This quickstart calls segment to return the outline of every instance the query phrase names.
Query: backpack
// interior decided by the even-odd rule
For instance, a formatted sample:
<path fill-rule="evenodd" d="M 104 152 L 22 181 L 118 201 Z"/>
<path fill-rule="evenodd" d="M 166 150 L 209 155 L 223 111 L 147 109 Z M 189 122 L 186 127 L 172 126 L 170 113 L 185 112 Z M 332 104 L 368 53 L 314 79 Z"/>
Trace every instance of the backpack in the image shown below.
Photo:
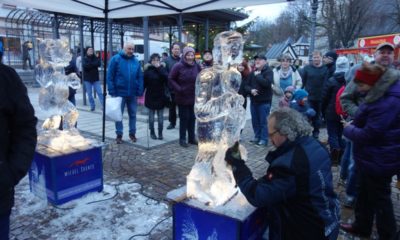
<path fill-rule="evenodd" d="M 343 110 L 340 100 L 340 98 L 345 89 L 345 85 L 343 85 L 338 91 L 336 95 L 335 104 L 335 109 L 336 113 L 340 116 L 340 115 L 344 117 L 347 117 L 348 114 Z"/>

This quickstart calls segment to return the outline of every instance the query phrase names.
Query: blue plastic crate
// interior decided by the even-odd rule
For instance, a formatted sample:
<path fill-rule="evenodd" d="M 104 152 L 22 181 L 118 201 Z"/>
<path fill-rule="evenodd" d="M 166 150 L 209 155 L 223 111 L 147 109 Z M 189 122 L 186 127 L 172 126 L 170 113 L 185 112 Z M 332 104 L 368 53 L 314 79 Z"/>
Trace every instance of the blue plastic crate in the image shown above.
<path fill-rule="evenodd" d="M 99 192 L 103 190 L 103 176 L 101 147 L 96 147 L 86 150 L 59 156 L 50 157 L 36 151 L 29 173 L 30 189 L 34 194 L 42 198 L 47 198 L 48 201 L 56 205 L 62 204 L 71 200 L 76 199 L 89 192 L 97 191 Z"/>
<path fill-rule="evenodd" d="M 173 238 L 178 240 L 185 239 L 197 239 L 201 240 L 214 239 L 227 239 L 231 240 L 248 239 L 261 239 L 267 225 L 265 218 L 266 214 L 265 210 L 260 208 L 255 210 L 242 220 L 237 219 L 207 210 L 192 206 L 184 202 L 179 202 L 173 204 Z"/>

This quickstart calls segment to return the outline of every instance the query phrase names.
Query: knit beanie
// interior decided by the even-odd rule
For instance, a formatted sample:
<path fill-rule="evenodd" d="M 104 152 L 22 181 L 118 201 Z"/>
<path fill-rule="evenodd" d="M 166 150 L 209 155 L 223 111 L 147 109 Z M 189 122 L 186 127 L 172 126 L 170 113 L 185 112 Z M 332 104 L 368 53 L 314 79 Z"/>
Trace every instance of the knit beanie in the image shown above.
<path fill-rule="evenodd" d="M 336 52 L 334 51 L 329 51 L 323 56 L 327 57 L 331 57 L 335 63 L 336 59 L 337 61 L 338 56 Z"/>
<path fill-rule="evenodd" d="M 194 55 L 195 51 L 192 47 L 187 46 L 187 48 L 186 46 L 183 50 L 183 57 L 184 57 L 190 52 L 192 52 Z"/>
<path fill-rule="evenodd" d="M 376 64 L 371 64 L 367 62 L 364 62 L 361 67 L 362 68 L 357 69 L 355 75 L 355 82 L 359 82 L 372 86 L 378 81 L 383 74 L 385 70 L 385 69 L 380 66 Z"/>
<path fill-rule="evenodd" d="M 303 99 L 308 96 L 308 92 L 306 90 L 302 89 L 299 89 L 294 92 L 294 97 L 293 95 L 294 100 L 299 101 Z"/>
<path fill-rule="evenodd" d="M 285 93 L 289 92 L 293 94 L 295 90 L 296 89 L 292 86 L 289 86 L 285 88 L 284 93 Z"/>
<path fill-rule="evenodd" d="M 346 73 L 349 69 L 349 62 L 348 58 L 344 56 L 340 56 L 336 61 L 336 68 L 335 73 L 343 72 Z"/>

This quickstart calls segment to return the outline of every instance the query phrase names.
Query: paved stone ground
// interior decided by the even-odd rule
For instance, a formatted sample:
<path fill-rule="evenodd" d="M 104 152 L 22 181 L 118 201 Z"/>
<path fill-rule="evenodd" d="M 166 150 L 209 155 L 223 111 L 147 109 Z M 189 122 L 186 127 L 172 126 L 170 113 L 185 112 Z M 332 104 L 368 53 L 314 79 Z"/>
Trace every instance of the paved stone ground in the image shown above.
<path fill-rule="evenodd" d="M 143 186 L 142 193 L 160 201 L 165 201 L 166 193 L 185 184 L 185 177 L 189 172 L 194 161 L 195 156 L 197 152 L 197 147 L 192 145 L 188 148 L 181 148 L 177 140 L 149 150 L 145 150 L 128 142 L 120 145 L 115 144 L 112 139 L 107 139 L 106 145 L 103 152 L 104 170 L 104 182 L 116 180 L 122 182 L 134 181 L 139 183 Z M 249 153 L 249 157 L 248 163 L 255 176 L 261 176 L 266 169 L 267 165 L 263 159 L 266 153 L 266 148 L 249 143 L 252 135 L 249 121 L 243 132 L 242 144 L 244 144 Z M 35 230 L 35 224 L 29 224 L 35 222 L 30 220 L 36 216 L 12 216 L 11 239 L 31 239 L 25 232 Z M 157 232 L 151 235 L 148 239 L 172 239 L 172 228 L 164 232 Z M 399 221 L 399 191 L 393 188 L 393 198 L 397 220 Z M 345 221 L 352 218 L 352 211 L 347 209 L 343 209 L 342 218 Z M 335 186 L 337 186 L 338 172 L 337 168 L 333 167 Z M 344 195 L 342 186 L 335 189 L 342 200 Z M 49 220 L 56 220 L 57 216 L 49 212 Z M 340 239 L 358 239 L 341 234 Z M 100 138 L 96 135 L 84 133 L 87 137 Z"/>
<path fill-rule="evenodd" d="M 176 130 L 164 130 L 165 132 L 170 131 L 174 132 L 171 136 L 170 140 L 149 149 L 144 148 L 126 141 L 118 146 L 110 136 L 106 138 L 106 144 L 103 149 L 103 156 L 104 182 L 130 182 L 134 181 L 143 185 L 142 193 L 157 200 L 166 202 L 166 193 L 185 184 L 187 175 L 192 167 L 197 151 L 197 147 L 192 145 L 186 149 L 179 146 L 177 138 L 178 131 Z M 56 221 L 59 216 L 50 210 L 54 207 L 48 205 L 49 210 L 45 211 L 49 213 L 47 220 L 39 222 L 33 220 L 38 216 L 32 215 L 16 216 L 12 214 L 11 225 L 11 239 L 16 239 L 20 240 L 29 239 L 33 239 L 27 233 L 36 229 L 38 224 L 46 224 L 46 221 Z M 252 137 L 251 123 L 248 120 L 242 135 L 242 143 L 246 148 L 249 154 L 249 159 L 247 163 L 253 172 L 255 177 L 259 177 L 265 172 L 267 165 L 264 160 L 267 151 L 266 147 L 261 147 L 248 142 Z M 393 202 L 395 206 L 395 212 L 398 224 L 400 220 L 400 212 L 399 199 L 400 193 L 398 189 L 393 188 Z M 156 232 L 151 234 L 148 239 L 172 239 L 172 227 L 164 232 Z M 80 129 L 84 136 L 101 140 L 101 132 L 85 131 L 84 129 Z M 349 221 L 353 216 L 352 210 L 342 209 L 342 221 Z M 342 187 L 338 186 L 336 190 L 341 200 L 344 199 L 344 191 Z M 338 169 L 334 166 L 332 169 L 334 176 L 335 186 L 337 186 L 338 174 Z M 339 239 L 358 239 L 342 234 Z M 326 130 L 323 130 L 321 139 L 326 140 Z M 35 239 L 49 239 L 45 236 Z M 34 235 L 40 236 L 40 231 Z M 146 127 L 145 123 L 140 127 Z"/>

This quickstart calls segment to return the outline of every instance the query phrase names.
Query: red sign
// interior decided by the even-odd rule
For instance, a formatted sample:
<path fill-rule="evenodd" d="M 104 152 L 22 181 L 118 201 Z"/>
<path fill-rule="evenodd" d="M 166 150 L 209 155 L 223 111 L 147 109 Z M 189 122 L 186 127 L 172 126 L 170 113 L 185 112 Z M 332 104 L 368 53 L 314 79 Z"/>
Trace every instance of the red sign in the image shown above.
<path fill-rule="evenodd" d="M 339 55 L 357 54 L 362 54 L 360 53 L 369 54 L 367 55 L 373 54 L 374 50 L 374 48 L 352 48 L 348 49 L 337 49 L 336 52 Z"/>
<path fill-rule="evenodd" d="M 398 45 L 400 42 L 400 34 L 388 34 L 390 35 L 385 35 L 369 37 L 361 38 L 358 39 L 358 47 L 362 48 L 369 47 L 375 47 L 380 44 L 384 42 L 388 42 L 394 44 L 394 45 Z"/>

